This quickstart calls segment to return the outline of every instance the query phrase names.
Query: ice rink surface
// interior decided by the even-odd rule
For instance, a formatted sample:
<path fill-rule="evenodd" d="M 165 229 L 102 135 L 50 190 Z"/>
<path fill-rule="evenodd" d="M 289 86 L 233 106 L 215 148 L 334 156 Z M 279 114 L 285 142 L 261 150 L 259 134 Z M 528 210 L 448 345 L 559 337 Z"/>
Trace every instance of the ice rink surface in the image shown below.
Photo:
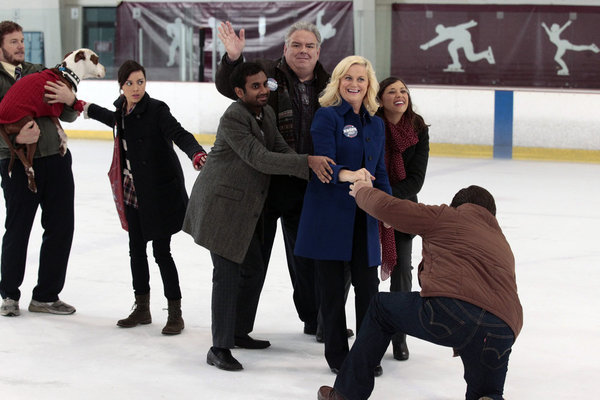
<path fill-rule="evenodd" d="M 233 350 L 234 356 L 245 366 L 242 372 L 224 372 L 206 364 L 206 354 L 211 344 L 210 307 L 212 265 L 208 251 L 194 244 L 189 236 L 181 232 L 172 238 L 172 251 L 179 271 L 183 295 L 182 306 L 186 327 L 181 335 L 169 337 L 160 334 L 167 317 L 159 272 L 150 254 L 153 324 L 129 329 L 117 328 L 116 321 L 127 316 L 133 303 L 126 232 L 120 228 L 106 174 L 112 157 L 112 142 L 71 140 L 76 188 L 76 227 L 66 284 L 60 298 L 78 308 L 72 317 L 28 313 L 27 308 L 37 276 L 38 256 L 42 233 L 38 216 L 30 240 L 26 276 L 21 289 L 21 317 L 0 317 L 0 399 L 315 399 L 319 386 L 335 382 L 323 357 L 323 346 L 301 331 L 303 326 L 294 310 L 282 239 L 278 234 L 260 303 L 253 337 L 270 340 L 272 346 L 265 350 Z M 600 165 L 527 161 L 431 158 L 420 201 L 429 204 L 448 203 L 456 191 L 473 183 L 487 188 L 496 198 L 499 221 L 516 257 L 517 281 L 524 312 L 524 327 L 513 348 L 505 390 L 506 399 L 570 399 L 597 398 L 596 381 L 600 375 Z M 409 337 L 410 360 L 401 363 L 392 359 L 391 346 L 381 363 L 385 374 L 377 379 L 372 399 L 462 399 L 465 391 L 461 360 L 451 357 L 453 351 Z M 189 190 L 198 174 L 180 151 Z M 349 326 L 355 329 L 352 291 L 347 304 Z M 420 261 L 420 238 L 414 239 L 413 266 Z M 390 289 L 388 280 L 380 285 L 381 292 Z M 0 208 L 0 218 L 3 222 L 6 209 Z M 412 290 L 419 290 L 415 276 Z"/>

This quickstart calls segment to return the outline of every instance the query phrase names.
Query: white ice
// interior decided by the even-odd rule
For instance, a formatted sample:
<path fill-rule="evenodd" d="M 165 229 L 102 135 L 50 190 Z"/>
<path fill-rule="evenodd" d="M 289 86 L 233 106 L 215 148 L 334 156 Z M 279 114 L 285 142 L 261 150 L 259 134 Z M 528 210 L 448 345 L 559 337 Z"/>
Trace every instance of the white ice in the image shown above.
<path fill-rule="evenodd" d="M 111 160 L 112 144 L 107 141 L 70 141 L 76 185 L 76 226 L 66 284 L 60 298 L 78 308 L 72 317 L 28 313 L 27 307 L 37 276 L 38 256 L 42 232 L 38 216 L 31 236 L 25 281 L 21 287 L 21 317 L 0 318 L 0 399 L 316 399 L 316 391 L 322 384 L 333 385 L 334 378 L 323 357 L 323 346 L 304 333 L 294 308 L 282 241 L 278 233 L 252 336 L 271 340 L 272 346 L 265 350 L 233 350 L 233 354 L 245 366 L 242 372 L 224 372 L 206 364 L 206 353 L 211 345 L 210 310 L 212 264 L 208 252 L 196 244 L 183 232 L 173 236 L 172 251 L 178 267 L 183 295 L 183 315 L 187 326 L 181 335 L 169 337 L 160 334 L 167 317 L 159 271 L 150 255 L 153 324 L 129 329 L 118 328 L 115 321 L 128 315 L 133 301 L 126 234 L 119 225 L 106 174 Z M 448 203 L 457 190 L 474 183 L 488 188 L 497 198 L 498 217 L 516 257 L 519 292 L 524 309 L 524 329 L 513 347 L 505 389 L 506 399 L 569 399 L 596 398 L 596 381 L 600 376 L 600 233 L 600 165 L 506 160 L 461 159 L 432 157 L 420 201 L 430 204 Z M 410 360 L 401 363 L 392 359 L 390 348 L 382 361 L 384 375 L 377 379 L 372 399 L 462 399 L 465 390 L 460 359 L 451 357 L 453 351 L 409 337 Z M 196 173 L 181 152 L 188 188 L 193 184 Z M 348 322 L 355 329 L 352 294 L 347 305 Z M 420 239 L 414 240 L 413 265 L 420 261 Z M 382 282 L 380 290 L 389 290 L 389 282 Z M 1 207 L 0 220 L 4 220 L 5 210 Z M 418 290 L 415 276 L 413 290 Z"/>

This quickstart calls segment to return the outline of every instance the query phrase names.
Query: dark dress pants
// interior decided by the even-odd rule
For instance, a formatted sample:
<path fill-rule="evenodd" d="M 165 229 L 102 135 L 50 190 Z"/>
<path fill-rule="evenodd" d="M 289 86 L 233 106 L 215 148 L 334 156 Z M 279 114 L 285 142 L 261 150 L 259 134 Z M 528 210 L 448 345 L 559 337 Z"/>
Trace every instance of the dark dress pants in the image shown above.
<path fill-rule="evenodd" d="M 396 231 L 394 231 L 397 260 L 396 265 L 390 277 L 391 278 L 390 291 L 395 292 L 399 291 L 404 292 L 410 292 L 412 289 L 412 238 L 410 235 Z"/>
<path fill-rule="evenodd" d="M 242 336 L 250 333 L 253 329 L 258 305 L 266 273 L 266 264 L 263 257 L 260 229 L 256 229 L 244 261 L 240 264 L 227 259 L 212 252 L 211 256 L 213 263 L 213 279 L 211 311 L 212 315 L 212 328 L 213 346 L 221 348 L 233 348 L 235 344 L 235 336 Z"/>
<path fill-rule="evenodd" d="M 19 300 L 21 295 L 19 288 L 24 278 L 28 243 L 35 216 L 39 205 L 42 211 L 41 222 L 43 233 L 39 259 L 38 279 L 32 295 L 32 299 L 43 302 L 57 301 L 64 286 L 68 261 L 73 238 L 74 222 L 74 181 L 71 167 L 72 163 L 71 154 L 68 150 L 65 156 L 55 155 L 34 159 L 35 178 L 38 191 L 34 193 L 27 188 L 27 179 L 22 163 L 17 159 L 14 164 L 11 177 L 8 176 L 9 159 L 0 160 L 0 171 L 6 208 L 5 232 L 2 243 L 0 293 L 3 298 L 9 297 L 14 300 Z"/>
<path fill-rule="evenodd" d="M 146 249 L 147 249 L 147 242 L 144 238 L 142 231 L 141 223 L 138 210 L 130 206 L 126 206 L 126 216 L 128 224 L 130 261 L 133 288 L 136 295 L 144 295 L 150 293 L 150 278 L 149 267 Z M 177 268 L 171 254 L 170 248 L 171 234 L 166 236 L 152 240 L 153 255 L 159 268 L 163 284 L 164 296 L 170 300 L 177 300 L 182 298 L 180 288 Z"/>
<path fill-rule="evenodd" d="M 397 256 L 397 263 L 390 277 L 391 282 L 390 287 L 390 292 L 410 292 L 412 289 L 412 239 L 413 241 L 412 235 L 396 231 L 394 231 L 396 252 Z M 406 335 L 401 333 L 394 336 L 391 340 L 396 344 L 398 344 L 405 341 Z"/>
<path fill-rule="evenodd" d="M 485 396 L 493 399 L 502 399 L 503 390 L 509 357 L 514 339 L 514 335 L 510 327 L 498 317 L 472 304 L 452 298 L 438 297 L 424 298 L 417 292 L 402 292 L 386 293 L 382 292 L 374 297 L 352 348 L 341 368 L 334 385 L 335 389 L 348 400 L 361 400 L 369 398 L 374 386 L 374 367 L 379 365 L 393 335 L 400 332 L 440 345 L 457 349 L 462 360 L 464 368 L 464 378 L 467 384 L 466 400 L 475 400 Z M 401 392 L 395 394 L 401 397 Z"/>
<path fill-rule="evenodd" d="M 293 300 L 300 320 L 307 324 L 317 325 L 318 297 L 316 290 L 316 276 L 314 260 L 294 255 L 294 250 L 306 186 L 306 182 L 297 178 L 285 176 L 273 176 L 272 178 L 264 213 L 264 236 L 263 253 L 265 262 L 268 266 L 277 228 L 277 219 L 281 220 L 288 269 L 293 289 Z"/>
<path fill-rule="evenodd" d="M 346 271 L 349 267 L 351 280 L 355 293 L 355 310 L 357 332 L 361 329 L 361 324 L 373 296 L 377 295 L 379 282 L 377 274 L 378 270 L 376 266 L 372 267 L 368 265 L 366 234 L 366 214 L 361 210 L 357 208 L 357 212 L 353 239 L 352 260 L 348 262 L 324 260 L 317 260 L 316 264 L 321 306 L 321 313 L 323 317 L 323 336 L 325 347 L 325 357 L 330 368 L 340 368 L 349 351 L 345 310 L 346 278 Z"/>

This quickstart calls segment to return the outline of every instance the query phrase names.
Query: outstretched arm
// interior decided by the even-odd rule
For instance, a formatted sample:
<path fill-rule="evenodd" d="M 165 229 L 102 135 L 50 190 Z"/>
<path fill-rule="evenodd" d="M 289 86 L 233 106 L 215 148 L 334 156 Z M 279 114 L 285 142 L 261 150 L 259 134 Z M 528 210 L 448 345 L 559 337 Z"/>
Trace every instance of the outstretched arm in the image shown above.
<path fill-rule="evenodd" d="M 448 38 L 444 35 L 438 34 L 438 36 L 437 36 L 428 42 L 424 44 L 420 45 L 420 47 L 422 50 L 426 50 L 446 40 Z"/>
<path fill-rule="evenodd" d="M 549 28 L 548 27 L 545 23 L 546 22 L 542 22 L 541 25 L 544 29 L 548 36 L 550 36 L 551 33 Z"/>
<path fill-rule="evenodd" d="M 559 29 L 559 33 L 562 33 L 567 27 L 571 25 L 572 21 L 570 20 L 568 21 Z"/>
<path fill-rule="evenodd" d="M 460 28 L 469 29 L 469 28 L 477 26 L 479 24 L 475 21 L 473 20 L 470 20 L 470 21 L 459 25 L 454 28 Z"/>

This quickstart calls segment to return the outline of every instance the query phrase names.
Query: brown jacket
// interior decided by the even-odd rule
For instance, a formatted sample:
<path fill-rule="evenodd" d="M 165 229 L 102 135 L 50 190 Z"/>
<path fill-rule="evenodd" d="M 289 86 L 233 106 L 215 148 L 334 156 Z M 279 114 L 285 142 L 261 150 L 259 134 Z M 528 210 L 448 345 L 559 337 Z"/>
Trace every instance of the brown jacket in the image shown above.
<path fill-rule="evenodd" d="M 486 209 L 477 205 L 468 203 L 455 208 L 444 205 L 438 206 L 431 206 L 395 198 L 374 188 L 363 188 L 358 191 L 356 198 L 357 204 L 368 213 L 399 231 L 422 236 L 422 260 L 419 266 L 419 277 L 422 297 L 447 297 L 459 299 L 478 306 L 492 313 L 506 322 L 517 336 L 522 328 L 523 320 L 522 308 L 517 293 L 514 256 L 494 216 Z"/>

